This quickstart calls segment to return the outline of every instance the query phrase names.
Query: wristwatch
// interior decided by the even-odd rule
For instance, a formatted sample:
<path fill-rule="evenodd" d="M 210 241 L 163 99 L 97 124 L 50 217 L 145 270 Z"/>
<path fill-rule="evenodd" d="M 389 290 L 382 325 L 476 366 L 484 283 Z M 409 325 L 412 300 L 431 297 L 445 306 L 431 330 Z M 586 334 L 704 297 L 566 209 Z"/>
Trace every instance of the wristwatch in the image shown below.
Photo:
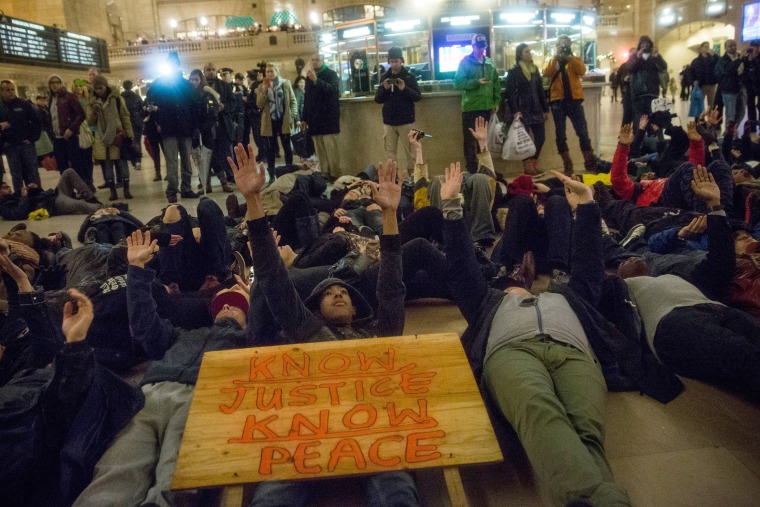
<path fill-rule="evenodd" d="M 725 206 L 721 204 L 709 208 L 711 212 L 715 212 L 725 210 Z"/>

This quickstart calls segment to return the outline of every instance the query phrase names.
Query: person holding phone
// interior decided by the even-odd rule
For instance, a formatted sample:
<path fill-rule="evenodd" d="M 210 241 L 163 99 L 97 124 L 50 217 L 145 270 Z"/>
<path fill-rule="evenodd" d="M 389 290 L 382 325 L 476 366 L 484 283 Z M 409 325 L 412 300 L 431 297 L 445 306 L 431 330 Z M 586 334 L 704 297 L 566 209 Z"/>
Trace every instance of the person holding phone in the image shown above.
<path fill-rule="evenodd" d="M 384 128 L 383 137 L 387 158 L 397 160 L 396 156 L 399 139 L 406 158 L 406 168 L 411 173 L 414 168 L 414 157 L 411 150 L 411 145 L 405 141 L 409 131 L 413 126 L 415 119 L 415 103 L 421 99 L 421 94 L 415 77 L 404 65 L 404 60 L 401 47 L 391 47 L 388 51 L 388 58 L 389 68 L 381 75 L 380 84 L 375 95 L 375 102 L 383 105 L 382 111 Z"/>
<path fill-rule="evenodd" d="M 333 181 L 340 175 L 340 153 L 338 145 L 338 135 L 340 131 L 340 105 L 339 101 L 340 87 L 340 80 L 336 72 L 323 62 L 323 58 L 318 52 L 311 56 L 309 63 L 302 70 L 300 74 L 306 78 L 306 84 L 303 115 L 301 123 L 301 129 L 308 129 L 314 143 L 321 170 L 326 179 Z"/>
<path fill-rule="evenodd" d="M 280 138 L 285 157 L 285 164 L 293 164 L 293 154 L 290 139 L 291 130 L 295 125 L 298 106 L 290 81 L 281 77 L 277 65 L 273 63 L 267 63 L 264 82 L 258 87 L 256 102 L 261 111 L 261 134 L 267 141 L 267 170 L 269 174 L 269 183 L 273 182 L 275 178 L 275 154 L 277 150 L 277 138 Z"/>

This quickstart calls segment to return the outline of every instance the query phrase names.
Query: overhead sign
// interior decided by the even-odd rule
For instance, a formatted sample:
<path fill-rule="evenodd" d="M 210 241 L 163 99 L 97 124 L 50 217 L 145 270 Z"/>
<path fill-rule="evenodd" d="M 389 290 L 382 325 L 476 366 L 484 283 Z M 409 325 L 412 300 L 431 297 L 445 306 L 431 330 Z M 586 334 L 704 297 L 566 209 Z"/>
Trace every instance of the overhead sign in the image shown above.
<path fill-rule="evenodd" d="M 96 67 L 102 70 L 109 70 L 107 46 L 104 40 L 6 16 L 6 20 L 0 21 L 0 61 L 30 65 L 43 65 L 59 67 L 80 68 Z"/>
<path fill-rule="evenodd" d="M 511 10 L 509 11 L 500 12 L 495 16 L 494 23 L 496 25 L 502 24 L 513 25 L 524 25 L 539 24 L 543 23 L 543 10 Z"/>
<path fill-rule="evenodd" d="M 427 30 L 427 20 L 419 18 L 415 19 L 405 19 L 386 21 L 377 21 L 379 35 L 380 34 L 388 34 Z"/>
<path fill-rule="evenodd" d="M 487 414 L 457 334 L 439 334 L 254 348 L 206 353 L 201 366 L 171 487 L 177 489 L 238 484 L 275 480 L 306 479 L 496 461 L 503 459 Z"/>
<path fill-rule="evenodd" d="M 337 30 L 338 38 L 339 40 L 343 40 L 361 37 L 373 36 L 375 33 L 375 26 L 374 22 L 369 24 L 349 27 L 345 28 L 341 28 Z"/>
<path fill-rule="evenodd" d="M 580 12 L 578 11 L 573 11 L 561 10 L 561 11 L 549 9 L 547 12 L 547 25 L 562 26 L 566 26 L 579 25 L 581 21 Z"/>

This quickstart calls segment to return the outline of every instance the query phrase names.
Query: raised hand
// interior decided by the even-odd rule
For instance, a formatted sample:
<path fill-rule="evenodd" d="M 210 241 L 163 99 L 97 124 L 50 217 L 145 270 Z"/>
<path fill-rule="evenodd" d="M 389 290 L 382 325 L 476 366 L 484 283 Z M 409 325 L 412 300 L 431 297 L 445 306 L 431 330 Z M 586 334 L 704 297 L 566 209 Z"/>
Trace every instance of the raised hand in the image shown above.
<path fill-rule="evenodd" d="M 74 343 L 83 341 L 86 337 L 89 328 L 94 317 L 94 310 L 92 302 L 86 295 L 75 289 L 69 289 L 68 294 L 73 300 L 65 303 L 63 313 L 62 331 L 65 337 L 67 343 Z M 74 302 L 76 303 L 77 309 L 76 314 L 74 311 Z"/>
<path fill-rule="evenodd" d="M 0 251 L 5 251 L 9 253 L 0 253 L 0 268 L 7 273 L 15 282 L 18 287 L 19 293 L 30 293 L 34 290 L 28 276 L 25 271 L 11 260 L 9 256 L 10 251 L 7 242 L 0 239 Z M 1 245 L 5 244 L 5 249 Z"/>
<path fill-rule="evenodd" d="M 470 132 L 480 145 L 485 145 L 487 141 L 487 134 L 488 122 L 482 117 L 477 117 L 475 121 L 475 129 L 469 128 Z"/>
<path fill-rule="evenodd" d="M 399 205 L 402 187 L 401 182 L 397 182 L 397 162 L 389 159 L 384 167 L 383 162 L 378 163 L 378 184 L 372 184 L 373 201 L 381 207 L 383 211 L 389 210 L 396 211 Z"/>
<path fill-rule="evenodd" d="M 686 226 L 680 229 L 678 233 L 678 237 L 684 239 L 694 236 L 699 235 L 705 232 L 707 227 L 707 219 L 706 215 L 702 215 L 695 218 Z"/>
<path fill-rule="evenodd" d="M 719 125 L 721 122 L 721 116 L 719 108 L 716 106 L 710 111 L 708 116 L 707 116 L 706 120 L 709 125 Z"/>
<path fill-rule="evenodd" d="M 626 124 L 621 127 L 618 138 L 618 142 L 622 145 L 629 146 L 632 144 L 634 139 L 633 124 Z"/>
<path fill-rule="evenodd" d="M 697 130 L 696 125 L 694 121 L 690 121 L 687 125 L 687 134 L 689 141 L 699 142 L 702 138 L 701 134 Z"/>
<path fill-rule="evenodd" d="M 243 144 L 239 144 L 233 148 L 237 159 L 237 163 L 230 157 L 226 158 L 233 172 L 235 182 L 239 190 L 246 199 L 249 199 L 259 195 L 265 184 L 266 180 L 266 171 L 263 163 L 259 164 L 256 163 L 253 146 L 249 144 L 247 152 Z"/>
<path fill-rule="evenodd" d="M 150 232 L 146 232 L 144 236 L 142 231 L 138 229 L 131 234 L 127 239 L 127 245 L 128 247 L 127 256 L 129 264 L 138 267 L 144 267 L 153 257 L 159 250 L 156 240 L 151 241 L 151 237 Z"/>
<path fill-rule="evenodd" d="M 693 192 L 703 199 L 710 208 L 720 205 L 720 189 L 715 180 L 712 174 L 707 172 L 707 169 L 703 166 L 699 165 L 693 169 L 693 179 L 691 185 Z"/>
<path fill-rule="evenodd" d="M 648 115 L 642 115 L 639 120 L 639 130 L 645 130 L 646 128 L 649 123 L 649 119 Z"/>
<path fill-rule="evenodd" d="M 463 178 L 460 164 L 458 161 L 456 164 L 451 163 L 449 167 L 445 169 L 445 174 L 441 177 L 441 187 L 440 192 L 441 200 L 448 200 L 457 198 L 459 195 Z"/>
<path fill-rule="evenodd" d="M 574 209 L 580 204 L 587 204 L 593 201 L 593 193 L 591 188 L 582 182 L 565 175 L 562 173 L 553 170 L 552 172 L 564 185 L 566 197 L 572 209 Z"/>

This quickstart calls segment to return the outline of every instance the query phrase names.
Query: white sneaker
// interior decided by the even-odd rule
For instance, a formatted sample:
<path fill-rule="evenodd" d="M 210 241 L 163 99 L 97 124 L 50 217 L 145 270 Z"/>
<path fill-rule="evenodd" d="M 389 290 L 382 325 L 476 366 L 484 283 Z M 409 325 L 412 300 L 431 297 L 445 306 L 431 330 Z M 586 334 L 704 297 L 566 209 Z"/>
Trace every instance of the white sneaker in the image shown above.
<path fill-rule="evenodd" d="M 635 240 L 641 237 L 645 234 L 646 230 L 646 226 L 643 224 L 638 224 L 630 229 L 626 236 L 620 241 L 620 246 L 624 248 L 626 247 Z"/>

